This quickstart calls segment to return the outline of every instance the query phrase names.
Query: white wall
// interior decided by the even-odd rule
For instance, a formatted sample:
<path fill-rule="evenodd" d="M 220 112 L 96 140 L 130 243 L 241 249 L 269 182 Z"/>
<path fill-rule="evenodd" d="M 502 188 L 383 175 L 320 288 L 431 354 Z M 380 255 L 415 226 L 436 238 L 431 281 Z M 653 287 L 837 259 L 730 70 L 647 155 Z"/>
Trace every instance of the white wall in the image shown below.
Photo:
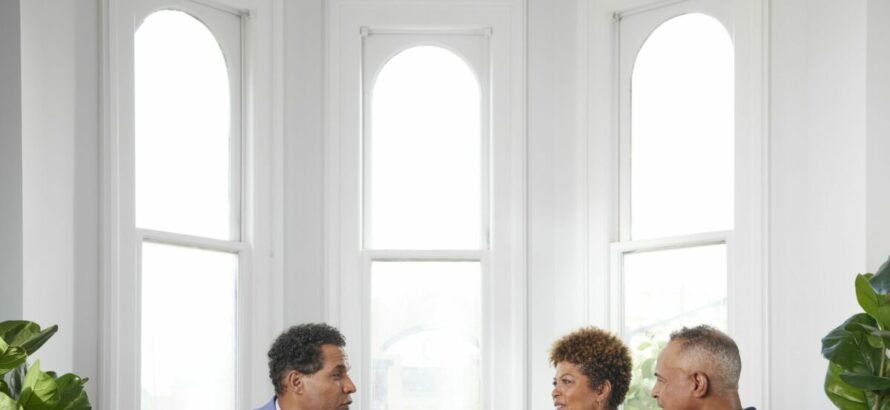
<path fill-rule="evenodd" d="M 98 13 L 96 1 L 72 1 L 30 0 L 21 3 L 22 85 L 22 112 L 23 268 L 23 317 L 44 325 L 58 324 L 61 330 L 38 353 L 43 368 L 63 373 L 72 371 L 96 381 L 98 350 L 98 167 Z M 95 402 L 97 382 L 88 383 L 88 392 Z"/>
<path fill-rule="evenodd" d="M 0 321 L 11 319 L 21 319 L 22 313 L 22 180 L 21 63 L 20 7 L 18 1 L 0 1 L 0 56 L 4 56 L 0 61 L 0 285 Z"/>
<path fill-rule="evenodd" d="M 866 5 L 864 1 L 838 2 L 830 0 L 774 0 L 772 6 L 770 170 L 770 264 L 769 333 L 771 409 L 832 409 L 821 388 L 827 364 L 820 354 L 820 338 L 857 310 L 853 285 L 854 274 L 871 268 L 866 263 L 866 41 Z"/>
<path fill-rule="evenodd" d="M 874 272 L 890 255 L 890 178 L 890 48 L 887 43 L 890 38 L 890 2 L 883 0 L 869 0 L 867 14 L 868 45 L 867 50 L 867 136 L 866 144 L 867 159 L 867 199 L 867 269 Z"/>
<path fill-rule="evenodd" d="M 528 164 L 528 328 L 528 409 L 552 407 L 551 393 L 554 370 L 548 362 L 549 348 L 557 338 L 581 326 L 588 325 L 587 228 L 587 175 L 586 90 L 586 25 L 583 21 L 585 1 L 572 0 L 528 0 L 527 4 Z"/>
<path fill-rule="evenodd" d="M 285 2 L 286 23 L 285 40 L 285 133 L 284 137 L 285 155 L 285 259 L 285 324 L 289 326 L 307 322 L 319 322 L 324 320 L 324 243 L 323 224 L 325 212 L 323 182 L 324 108 L 324 0 L 310 0 L 295 2 Z"/>
<path fill-rule="evenodd" d="M 73 210 L 74 232 L 72 239 L 74 286 L 70 291 L 74 292 L 73 335 L 73 371 L 83 377 L 99 377 L 99 284 L 99 194 L 99 117 L 99 0 L 79 1 L 72 9 L 76 20 L 74 36 L 77 44 L 74 51 L 75 89 L 74 109 L 74 183 Z M 95 383 L 87 383 L 87 390 L 95 407 L 98 403 L 98 378 Z"/>

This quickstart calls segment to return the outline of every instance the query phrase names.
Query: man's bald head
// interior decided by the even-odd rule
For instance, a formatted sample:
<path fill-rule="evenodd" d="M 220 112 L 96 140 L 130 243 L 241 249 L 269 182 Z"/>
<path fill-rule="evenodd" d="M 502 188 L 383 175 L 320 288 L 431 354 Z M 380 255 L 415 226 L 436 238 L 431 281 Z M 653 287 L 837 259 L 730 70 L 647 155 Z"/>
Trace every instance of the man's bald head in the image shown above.
<path fill-rule="evenodd" d="M 737 390 L 741 371 L 741 361 L 738 347 L 730 337 L 721 331 L 706 325 L 701 325 L 691 328 L 683 328 L 670 335 L 671 344 L 679 344 L 679 359 L 692 371 L 698 370 L 703 371 L 708 375 L 715 388 L 722 390 Z"/>

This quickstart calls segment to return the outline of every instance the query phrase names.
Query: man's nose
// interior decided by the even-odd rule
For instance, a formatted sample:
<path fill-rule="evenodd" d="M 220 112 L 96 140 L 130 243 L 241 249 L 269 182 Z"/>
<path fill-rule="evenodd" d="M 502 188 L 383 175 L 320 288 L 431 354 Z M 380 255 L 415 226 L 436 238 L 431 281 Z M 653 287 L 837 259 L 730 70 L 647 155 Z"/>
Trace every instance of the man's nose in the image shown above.
<path fill-rule="evenodd" d="M 357 388 L 356 387 L 350 378 L 347 375 L 344 385 L 344 393 L 349 394 L 356 392 Z"/>

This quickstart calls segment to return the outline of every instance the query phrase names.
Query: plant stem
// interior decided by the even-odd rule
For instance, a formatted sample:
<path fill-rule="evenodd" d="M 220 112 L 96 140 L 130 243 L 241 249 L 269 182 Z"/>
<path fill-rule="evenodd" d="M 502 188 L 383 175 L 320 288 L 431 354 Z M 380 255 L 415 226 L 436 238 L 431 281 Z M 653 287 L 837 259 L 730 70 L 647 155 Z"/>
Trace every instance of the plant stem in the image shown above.
<path fill-rule="evenodd" d="M 881 365 L 878 369 L 878 377 L 884 377 L 884 362 L 887 358 L 887 347 L 884 343 L 883 337 L 881 340 Z M 881 400 L 885 395 L 882 393 L 877 393 L 875 400 L 875 405 L 871 407 L 874 410 L 881 410 Z M 878 327 L 880 330 L 881 326 L 879 323 Z"/>
<path fill-rule="evenodd" d="M 884 375 L 885 362 L 887 355 L 887 350 L 882 339 L 881 360 L 879 370 L 879 377 L 883 377 Z M 883 394 L 884 393 L 878 393 L 872 410 L 880 410 Z"/>

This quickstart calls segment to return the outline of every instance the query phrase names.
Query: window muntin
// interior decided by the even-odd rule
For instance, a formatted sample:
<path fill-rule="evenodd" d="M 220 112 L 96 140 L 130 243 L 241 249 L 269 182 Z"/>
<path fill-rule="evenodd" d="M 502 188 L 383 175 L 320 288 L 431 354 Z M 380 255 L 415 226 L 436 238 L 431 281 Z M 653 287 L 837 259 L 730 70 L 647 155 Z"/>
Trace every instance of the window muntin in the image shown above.
<path fill-rule="evenodd" d="M 714 18 L 703 14 L 693 13 L 673 18 L 663 23 L 648 37 L 636 57 L 631 82 L 631 182 L 631 238 L 636 240 L 732 229 L 733 212 L 734 134 L 734 61 L 732 41 L 723 25 Z"/>
<path fill-rule="evenodd" d="M 365 204 L 370 218 L 367 247 L 374 249 L 479 249 L 482 241 L 482 136 L 480 88 L 474 73 L 464 61 L 451 51 L 435 46 L 416 46 L 401 52 L 386 63 L 374 81 L 370 112 L 370 135 L 366 138 L 367 166 L 369 189 Z"/>
<path fill-rule="evenodd" d="M 140 228 L 228 240 L 240 237 L 237 209 L 240 193 L 236 191 L 237 165 L 233 163 L 233 152 L 239 148 L 233 142 L 232 99 L 230 89 L 230 77 L 225 58 L 216 39 L 207 27 L 195 18 L 181 11 L 161 10 L 149 15 L 135 33 L 135 96 L 136 222 Z"/>

